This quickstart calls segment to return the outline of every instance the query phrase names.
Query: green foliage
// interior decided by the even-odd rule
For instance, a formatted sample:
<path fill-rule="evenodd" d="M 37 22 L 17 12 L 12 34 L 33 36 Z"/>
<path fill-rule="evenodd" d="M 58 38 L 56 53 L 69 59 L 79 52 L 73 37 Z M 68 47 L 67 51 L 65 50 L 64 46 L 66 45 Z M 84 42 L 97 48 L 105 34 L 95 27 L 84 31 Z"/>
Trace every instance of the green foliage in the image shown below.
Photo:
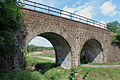
<path fill-rule="evenodd" d="M 0 69 L 5 67 L 8 67 L 5 69 L 9 69 L 7 68 L 11 66 L 9 65 L 13 63 L 10 62 L 13 62 L 12 55 L 13 57 L 15 53 L 20 53 L 20 51 L 18 47 L 17 47 L 15 43 L 15 39 L 14 36 L 17 31 L 18 30 L 20 29 L 22 24 L 22 20 L 24 19 L 23 13 L 20 12 L 20 10 L 22 7 L 23 6 L 21 2 L 19 1 L 21 0 L 0 0 L 0 57 L 4 58 L 2 59 L 0 59 L 1 60 L 0 63 L 1 61 L 0 65 Z M 9 66 L 6 66 L 5 63 L 6 62 L 7 62 Z M 18 1 L 21 3 L 16 2 Z"/>
<path fill-rule="evenodd" d="M 55 58 L 55 54 L 43 54 L 45 53 L 37 55 L 38 56 L 48 57 Z"/>
<path fill-rule="evenodd" d="M 20 10 L 22 7 L 23 6 L 22 3 L 18 3 L 17 1 L 21 2 L 18 0 L 0 0 L 0 27 L 1 25 L 0 30 L 0 50 L 1 56 L 5 54 L 11 55 L 12 54 L 17 52 L 18 50 L 17 46 L 15 45 L 15 41 L 13 33 L 14 32 L 19 29 L 20 29 L 21 25 L 21 21 L 23 18 L 23 13 L 20 12 Z"/>
<path fill-rule="evenodd" d="M 1 55 L 7 54 L 11 55 L 11 54 L 16 52 L 18 49 L 14 43 L 15 39 L 14 40 L 13 34 L 9 33 L 11 32 L 5 31 L 0 31 L 0 52 L 3 53 L 5 53 Z"/>
<path fill-rule="evenodd" d="M 120 23 L 117 22 L 119 21 L 113 21 L 115 22 L 111 22 L 107 23 L 107 29 L 113 32 L 114 32 L 114 34 L 112 38 L 112 42 L 115 43 L 120 43 Z"/>
<path fill-rule="evenodd" d="M 54 48 L 52 47 L 44 47 L 40 46 L 28 45 L 25 51 L 25 53 L 33 52 L 37 51 L 50 50 L 54 50 Z"/>
<path fill-rule="evenodd" d="M 26 69 L 32 70 L 36 70 L 41 72 L 39 73 L 44 73 L 45 72 L 51 68 L 55 66 L 55 62 L 50 60 L 40 58 L 34 57 L 26 57 Z M 31 68 L 34 67 L 34 69 Z"/>
<path fill-rule="evenodd" d="M 35 64 L 44 63 L 54 63 L 54 61 L 45 59 L 43 59 L 35 57 L 27 57 L 26 60 L 27 63 L 30 64 L 37 65 Z"/>
<path fill-rule="evenodd" d="M 118 32 L 120 32 L 120 23 L 117 22 L 119 21 L 113 21 L 115 22 L 111 22 L 107 23 L 107 27 L 106 28 L 111 31 L 115 33 Z"/>
<path fill-rule="evenodd" d="M 75 73 L 76 74 L 78 70 L 74 65 L 70 70 L 69 79 L 70 80 L 77 80 L 76 77 Z"/>
<path fill-rule="evenodd" d="M 87 64 L 96 65 L 120 65 L 120 62 L 114 62 L 110 63 L 89 63 Z"/>
<path fill-rule="evenodd" d="M 0 26 L 1 24 L 0 30 L 5 30 L 9 31 L 10 30 L 16 30 L 20 29 L 21 25 L 21 23 L 20 19 L 24 18 L 23 17 L 23 13 L 20 12 L 20 10 L 22 7 L 23 6 L 22 3 L 18 3 L 17 1 L 21 2 L 19 1 L 21 0 L 1 0 L 0 3 Z"/>
<path fill-rule="evenodd" d="M 81 70 L 80 75 L 82 76 L 82 80 L 120 80 L 120 69 L 119 71 L 120 67 L 112 68 L 111 67 L 107 68 L 93 68 L 85 67 L 81 67 Z"/>
<path fill-rule="evenodd" d="M 66 77 L 68 70 L 66 70 L 60 67 L 56 67 L 58 68 L 53 68 L 49 70 L 45 73 L 44 74 L 40 74 L 39 71 L 35 71 L 21 70 L 15 71 L 4 73 L 5 72 L 0 72 L 0 80 L 67 80 L 67 75 Z"/>
<path fill-rule="evenodd" d="M 60 67 L 55 67 L 57 68 L 53 68 L 48 71 L 44 73 L 45 80 L 67 80 L 68 76 L 68 70 L 64 69 Z"/>
<path fill-rule="evenodd" d="M 112 42 L 116 43 L 120 43 L 120 33 L 114 33 L 113 37 L 112 38 Z"/>
<path fill-rule="evenodd" d="M 37 71 L 32 72 L 25 70 L 20 70 L 18 71 L 14 71 L 6 73 L 0 72 L 0 80 L 45 80 L 43 75 L 42 75 Z"/>
<path fill-rule="evenodd" d="M 43 75 L 45 79 L 43 80 L 66 80 L 68 76 L 68 70 L 64 69 L 60 67 L 55 67 L 55 62 L 54 62 L 50 60 L 37 58 L 35 57 L 27 57 L 26 61 L 27 63 L 26 67 L 30 66 L 34 66 L 36 68 L 33 70 L 36 70 L 43 74 Z M 56 68 L 53 68 L 54 67 Z"/>

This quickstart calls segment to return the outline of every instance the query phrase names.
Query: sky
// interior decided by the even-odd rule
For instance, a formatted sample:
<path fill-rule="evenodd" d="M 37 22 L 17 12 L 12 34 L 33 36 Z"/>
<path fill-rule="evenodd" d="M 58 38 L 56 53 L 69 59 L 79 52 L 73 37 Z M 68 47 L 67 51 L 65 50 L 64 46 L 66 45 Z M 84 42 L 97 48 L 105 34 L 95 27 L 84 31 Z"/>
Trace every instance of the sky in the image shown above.
<path fill-rule="evenodd" d="M 120 22 L 120 0 L 30 0 L 33 1 L 38 2 L 44 4 L 57 8 L 71 12 L 85 17 L 96 20 L 96 21 L 100 21 L 101 22 L 106 23 L 114 21 L 118 20 L 116 21 Z M 52 45 L 47 43 L 49 42 L 47 41 L 43 38 L 39 37 L 35 37 L 30 44 L 33 44 L 38 46 L 42 45 L 43 46 L 50 46 Z M 37 43 L 36 41 L 37 39 Z"/>
<path fill-rule="evenodd" d="M 38 36 L 37 36 L 31 40 L 29 44 L 29 45 L 42 46 L 48 47 L 52 47 L 52 44 L 46 39 L 42 37 Z"/>

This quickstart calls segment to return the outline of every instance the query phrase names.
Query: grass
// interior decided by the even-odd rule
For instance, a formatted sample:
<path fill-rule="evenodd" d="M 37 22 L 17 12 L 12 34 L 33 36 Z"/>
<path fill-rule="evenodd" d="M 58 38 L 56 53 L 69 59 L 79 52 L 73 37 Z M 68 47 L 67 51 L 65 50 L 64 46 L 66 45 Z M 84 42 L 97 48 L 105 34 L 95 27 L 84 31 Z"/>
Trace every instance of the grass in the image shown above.
<path fill-rule="evenodd" d="M 0 72 L 0 80 L 70 80 L 69 77 L 70 73 L 69 75 L 69 70 L 64 69 L 60 67 L 55 67 L 57 68 L 52 68 L 44 73 L 45 74 L 41 74 L 39 71 L 35 71 L 21 70 L 15 71 L 4 73 L 6 72 Z M 76 80 L 120 80 L 120 67 L 114 68 L 95 68 L 83 67 L 84 66 L 77 68 L 81 71 L 76 71 L 80 74 L 76 75 L 77 76 Z"/>
<path fill-rule="evenodd" d="M 112 68 L 93 68 L 85 67 L 81 67 L 80 75 L 82 76 L 82 80 L 120 80 L 120 67 Z"/>
<path fill-rule="evenodd" d="M 38 54 L 40 55 L 36 55 L 39 56 L 48 57 L 55 58 L 55 54 Z"/>
<path fill-rule="evenodd" d="M 33 70 L 28 69 L 30 70 L 20 70 L 9 72 L 0 72 L 0 80 L 67 80 L 69 74 L 68 70 L 64 69 L 60 67 L 55 67 L 55 62 L 49 60 L 37 58 L 35 57 L 27 57 L 26 60 L 27 67 L 30 66 L 32 67 L 33 66 L 36 68 Z"/>
<path fill-rule="evenodd" d="M 71 79 L 80 80 L 120 80 L 120 67 L 112 68 L 94 68 L 86 67 L 82 66 L 77 68 L 77 69 L 72 68 L 71 70 L 67 70 L 60 67 L 55 67 L 55 62 L 50 60 L 38 58 L 36 57 L 27 57 L 26 59 L 26 63 L 27 67 L 29 66 L 33 67 L 34 65 L 34 69 L 32 71 L 31 69 L 27 70 L 20 70 L 18 69 L 17 71 L 7 72 L 0 72 L 0 80 L 73 80 Z M 111 63 L 114 64 L 120 64 L 118 63 Z M 104 63 L 105 65 L 109 63 Z M 111 64 L 110 62 L 109 64 Z"/>
<path fill-rule="evenodd" d="M 55 63 L 55 62 L 51 60 L 45 59 L 34 57 L 27 57 L 26 60 L 27 63 L 35 64 L 42 63 Z"/>
<path fill-rule="evenodd" d="M 55 67 L 57 68 L 52 68 L 48 71 L 43 74 L 42 75 L 39 71 L 35 71 L 21 70 L 15 71 L 4 73 L 6 72 L 0 72 L 0 80 L 67 80 L 68 70 L 64 69 L 60 67 Z"/>
<path fill-rule="evenodd" d="M 15 71 L 4 73 L 6 72 L 0 72 L 0 80 L 45 80 L 43 75 L 41 75 L 38 71 L 30 72 L 32 71 L 22 70 L 17 70 L 19 71 Z"/>
<path fill-rule="evenodd" d="M 26 60 L 26 69 L 34 71 L 36 70 L 41 72 L 42 73 L 46 72 L 47 71 L 53 67 L 57 66 L 56 65 L 55 62 L 51 60 L 43 59 L 35 57 L 27 57 Z"/>
<path fill-rule="evenodd" d="M 53 68 L 43 74 L 46 79 L 47 80 L 68 80 L 69 72 L 69 71 L 60 67 L 55 67 L 57 68 Z"/>
<path fill-rule="evenodd" d="M 79 66 L 77 70 L 80 70 L 76 72 L 78 72 L 78 75 L 76 75 L 76 80 L 120 80 L 120 67 L 112 68 L 93 68 L 85 67 L 81 66 L 80 68 Z M 69 70 L 62 69 L 59 67 L 55 68 L 52 68 L 44 72 L 44 74 L 43 74 L 45 78 L 48 78 L 45 80 L 68 80 L 68 79 L 70 75 Z M 120 64 L 119 62 L 115 62 L 117 63 L 90 63 L 88 64 L 99 65 L 116 65 Z M 36 60 L 32 60 L 32 63 L 36 63 L 38 61 Z M 43 62 L 45 61 L 44 59 Z M 49 61 L 48 59 L 47 61 Z M 42 63 L 42 60 L 41 61 Z"/>
<path fill-rule="evenodd" d="M 114 62 L 110 63 L 89 63 L 87 64 L 96 65 L 120 65 L 120 62 Z"/>

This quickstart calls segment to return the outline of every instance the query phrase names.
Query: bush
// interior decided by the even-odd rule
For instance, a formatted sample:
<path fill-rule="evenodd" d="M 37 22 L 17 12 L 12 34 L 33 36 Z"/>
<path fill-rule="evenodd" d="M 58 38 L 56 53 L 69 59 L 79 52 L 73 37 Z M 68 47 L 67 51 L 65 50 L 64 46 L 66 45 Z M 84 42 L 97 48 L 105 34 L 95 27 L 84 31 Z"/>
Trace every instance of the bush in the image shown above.
<path fill-rule="evenodd" d="M 0 80 L 44 80 L 44 76 L 43 76 L 38 72 L 36 71 L 32 72 L 25 70 L 21 71 L 23 70 L 17 70 L 19 71 L 15 71 L 6 73 L 0 73 Z"/>
<path fill-rule="evenodd" d="M 120 46 L 120 33 L 114 33 L 113 37 L 112 38 L 112 43 L 117 45 Z"/>
<path fill-rule="evenodd" d="M 56 67 L 58 68 L 53 68 L 48 71 L 44 73 L 44 78 L 45 76 L 46 80 L 67 80 L 68 76 L 67 72 L 68 74 L 68 70 L 64 69 L 60 67 Z"/>

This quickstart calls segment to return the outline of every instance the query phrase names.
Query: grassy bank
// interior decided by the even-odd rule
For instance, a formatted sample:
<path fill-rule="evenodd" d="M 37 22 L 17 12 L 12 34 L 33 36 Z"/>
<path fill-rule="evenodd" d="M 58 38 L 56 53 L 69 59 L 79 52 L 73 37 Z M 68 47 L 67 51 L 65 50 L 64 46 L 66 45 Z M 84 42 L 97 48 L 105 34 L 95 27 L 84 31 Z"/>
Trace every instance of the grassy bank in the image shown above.
<path fill-rule="evenodd" d="M 22 70 L 17 70 L 19 71 L 15 71 L 4 73 L 6 72 L 0 72 L 0 80 L 44 80 L 44 76 L 42 75 L 37 71 L 31 72 L 32 71 Z"/>
<path fill-rule="evenodd" d="M 37 58 L 35 57 L 26 57 L 26 70 L 20 70 L 9 72 L 0 72 L 0 80 L 67 80 L 69 75 L 69 71 L 60 67 L 56 67 L 55 62 L 50 60 Z"/>
<path fill-rule="evenodd" d="M 80 75 L 82 76 L 82 80 L 120 80 L 120 67 L 112 68 L 108 67 L 110 68 L 91 68 L 85 67 L 81 67 Z"/>
<path fill-rule="evenodd" d="M 95 68 L 83 67 L 83 66 L 75 68 L 75 67 L 69 70 L 61 68 L 62 67 L 56 67 L 55 62 L 50 60 L 37 58 L 35 57 L 27 57 L 26 60 L 26 70 L 20 70 L 18 69 L 17 71 L 7 72 L 0 72 L 0 80 L 120 80 L 120 67 L 112 68 Z M 116 64 L 115 62 L 114 64 Z"/>
<path fill-rule="evenodd" d="M 96 65 L 120 65 L 120 62 L 114 62 L 110 63 L 89 63 L 87 64 Z"/>
<path fill-rule="evenodd" d="M 36 70 L 41 72 L 42 73 L 43 73 L 56 66 L 55 62 L 51 60 L 43 59 L 35 57 L 26 57 L 26 62 L 25 60 L 26 64 L 26 69 L 29 70 L 36 71 Z"/>
<path fill-rule="evenodd" d="M 15 71 L 4 73 L 6 72 L 0 72 L 0 80 L 67 80 L 68 70 L 64 69 L 60 67 L 55 67 L 57 68 L 52 68 L 48 71 L 47 71 L 43 74 L 42 75 L 39 71 L 35 71 L 21 70 Z"/>

